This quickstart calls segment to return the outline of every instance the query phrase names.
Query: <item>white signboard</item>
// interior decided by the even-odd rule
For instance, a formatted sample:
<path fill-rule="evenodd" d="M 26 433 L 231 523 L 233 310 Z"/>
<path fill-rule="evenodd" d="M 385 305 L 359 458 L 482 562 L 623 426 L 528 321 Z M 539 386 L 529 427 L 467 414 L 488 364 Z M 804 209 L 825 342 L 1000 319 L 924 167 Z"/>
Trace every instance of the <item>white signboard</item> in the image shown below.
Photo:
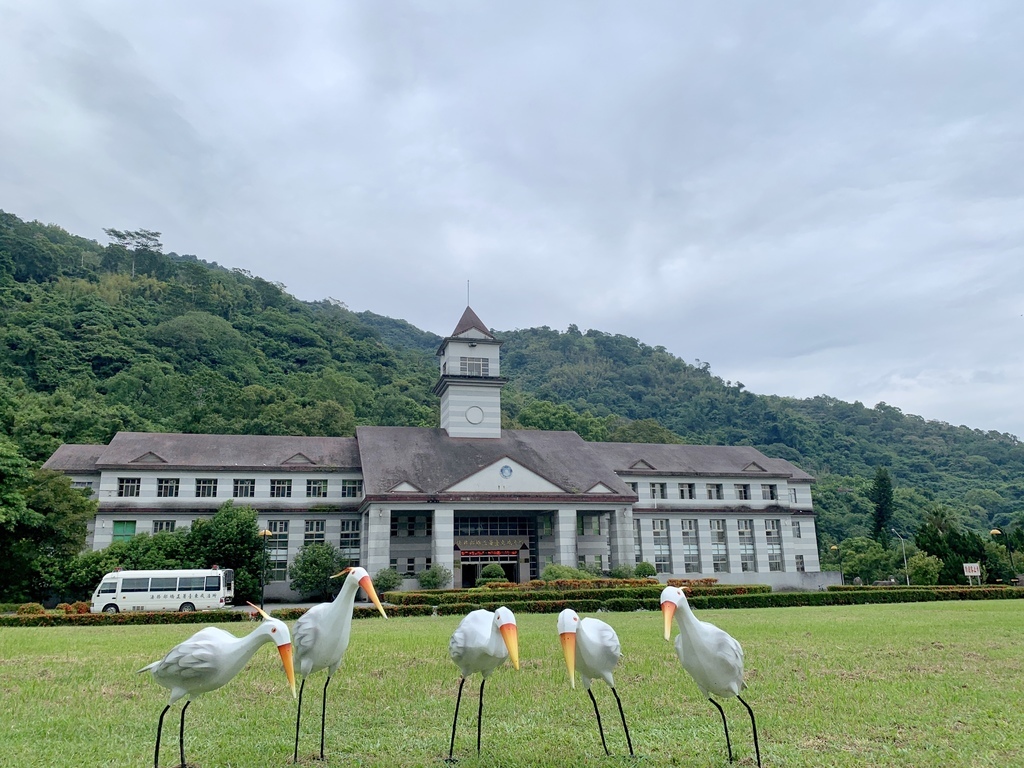
<path fill-rule="evenodd" d="M 980 577 L 981 574 L 980 569 L 980 563 L 964 563 L 963 565 L 964 575 L 969 577 L 973 576 L 976 577 Z"/>

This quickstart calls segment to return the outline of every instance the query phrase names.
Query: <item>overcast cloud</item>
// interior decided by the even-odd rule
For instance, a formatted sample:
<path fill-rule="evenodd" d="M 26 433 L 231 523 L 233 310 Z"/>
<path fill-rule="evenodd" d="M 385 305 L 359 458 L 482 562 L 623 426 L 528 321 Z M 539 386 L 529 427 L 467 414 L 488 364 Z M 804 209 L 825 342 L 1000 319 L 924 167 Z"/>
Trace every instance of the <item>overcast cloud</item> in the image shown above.
<path fill-rule="evenodd" d="M 834 2 L 419 2 L 182 2 L 0 0 L 0 208 L 105 242 L 103 227 L 160 230 L 165 247 L 278 281 L 304 301 L 329 297 L 442 334 L 450 333 L 465 305 L 468 279 L 473 309 L 494 329 L 575 325 L 638 337 L 760 393 L 890 403 L 908 414 L 1024 436 L 1024 2 Z"/>

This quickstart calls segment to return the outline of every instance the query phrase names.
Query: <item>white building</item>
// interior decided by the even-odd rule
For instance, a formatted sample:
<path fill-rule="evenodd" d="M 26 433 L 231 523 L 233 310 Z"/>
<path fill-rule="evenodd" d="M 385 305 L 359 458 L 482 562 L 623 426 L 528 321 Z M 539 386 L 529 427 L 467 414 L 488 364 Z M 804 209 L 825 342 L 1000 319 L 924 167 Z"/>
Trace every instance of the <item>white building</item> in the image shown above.
<path fill-rule="evenodd" d="M 535 579 L 547 564 L 594 565 L 603 570 L 647 560 L 665 577 L 716 578 L 723 583 L 766 583 L 775 587 L 813 589 L 836 580 L 820 572 L 811 489 L 813 478 L 785 460 L 768 458 L 752 447 L 707 446 L 584 442 L 576 433 L 500 429 L 500 344 L 468 307 L 454 332 L 439 346 L 440 376 L 434 391 L 441 397 L 441 428 L 358 427 L 354 438 L 118 433 L 107 446 L 62 445 L 44 465 L 94 489 L 100 505 L 90 543 L 97 550 L 123 537 L 175 529 L 212 513 L 227 499 L 256 508 L 275 569 L 268 596 L 289 596 L 285 570 L 303 544 L 321 541 L 339 546 L 348 558 L 373 573 L 390 566 L 409 577 L 437 562 L 453 570 L 456 586 L 473 585 L 483 564 L 499 562 L 513 581 Z"/>

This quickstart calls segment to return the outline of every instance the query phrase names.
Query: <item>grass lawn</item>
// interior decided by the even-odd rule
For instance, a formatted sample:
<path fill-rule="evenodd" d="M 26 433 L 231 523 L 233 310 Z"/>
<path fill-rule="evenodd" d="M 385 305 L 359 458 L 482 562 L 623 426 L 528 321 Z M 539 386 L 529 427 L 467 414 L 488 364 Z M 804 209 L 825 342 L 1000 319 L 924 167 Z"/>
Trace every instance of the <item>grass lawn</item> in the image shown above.
<path fill-rule="evenodd" d="M 745 647 L 749 690 L 744 694 L 757 716 L 765 768 L 837 766 L 1024 766 L 1024 613 L 1017 601 L 993 601 L 706 611 L 697 614 L 735 635 Z M 23 768 L 63 766 L 150 766 L 157 722 L 169 692 L 136 671 L 197 631 L 193 625 L 102 628 L 0 628 L 0 764 Z M 327 764 L 341 766 L 442 766 L 447 753 L 459 673 L 447 655 L 447 643 L 458 617 L 357 620 L 347 657 L 328 690 Z M 570 690 L 552 615 L 520 615 L 521 671 L 503 667 L 486 684 L 481 757 L 474 755 L 478 676 L 465 684 L 455 753 L 460 766 L 602 766 L 631 764 L 613 696 L 601 682 L 593 684 L 612 757 L 603 754 L 590 701 L 580 685 Z M 661 613 L 601 614 L 617 630 L 626 655 L 615 677 L 640 767 L 728 765 L 720 718 L 679 665 L 672 646 L 662 639 Z M 234 681 L 190 705 L 186 725 L 186 755 L 191 765 L 245 767 L 291 765 L 295 710 L 274 645 L 266 645 Z M 318 765 L 320 695 L 325 677 L 319 672 L 306 686 L 300 765 Z M 739 702 L 725 700 L 737 766 L 755 765 L 749 718 Z M 179 702 L 165 718 L 161 766 L 177 765 Z M 224 628 L 243 635 L 250 626 L 235 624 Z"/>

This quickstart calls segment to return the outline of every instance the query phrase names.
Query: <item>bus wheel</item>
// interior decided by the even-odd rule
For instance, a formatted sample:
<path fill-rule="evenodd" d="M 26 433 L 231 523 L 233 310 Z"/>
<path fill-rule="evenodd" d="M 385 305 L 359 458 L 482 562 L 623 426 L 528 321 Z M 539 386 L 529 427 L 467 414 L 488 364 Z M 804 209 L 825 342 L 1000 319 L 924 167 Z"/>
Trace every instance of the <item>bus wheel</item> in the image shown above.
<path fill-rule="evenodd" d="M 191 602 L 187 602 L 182 604 L 179 608 L 179 612 L 194 612 L 195 608 L 194 604 L 190 603 Z"/>
<path fill-rule="evenodd" d="M 116 604 L 106 604 L 103 609 L 103 613 L 117 614 L 119 610 Z"/>

